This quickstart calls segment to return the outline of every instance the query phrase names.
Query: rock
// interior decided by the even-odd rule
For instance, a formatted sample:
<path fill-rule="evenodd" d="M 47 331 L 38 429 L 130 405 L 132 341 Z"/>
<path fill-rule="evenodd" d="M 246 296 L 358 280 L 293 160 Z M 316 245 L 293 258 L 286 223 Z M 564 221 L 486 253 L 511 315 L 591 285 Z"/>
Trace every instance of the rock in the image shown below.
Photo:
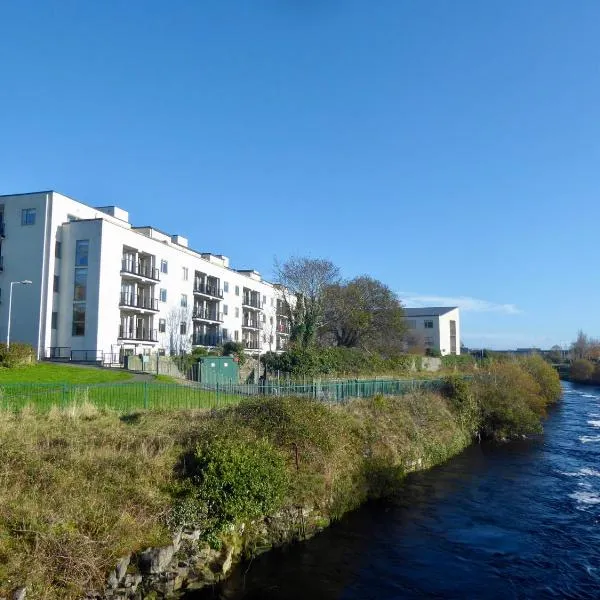
<path fill-rule="evenodd" d="M 224 575 L 229 571 L 232 565 L 234 548 L 231 546 L 226 549 L 224 559 L 221 568 L 221 573 Z"/>
<path fill-rule="evenodd" d="M 12 600 L 25 600 L 26 598 L 26 588 L 24 587 L 20 587 L 15 590 L 12 595 Z"/>
<path fill-rule="evenodd" d="M 172 545 L 160 548 L 150 548 L 141 553 L 138 560 L 138 565 L 142 573 L 147 574 L 158 574 L 163 572 L 169 565 L 175 553 L 175 547 Z"/>
<path fill-rule="evenodd" d="M 116 576 L 119 582 L 123 580 L 127 572 L 127 567 L 128 569 L 131 559 L 131 555 L 127 555 L 119 560 L 116 567 L 115 572 L 116 570 Z"/>

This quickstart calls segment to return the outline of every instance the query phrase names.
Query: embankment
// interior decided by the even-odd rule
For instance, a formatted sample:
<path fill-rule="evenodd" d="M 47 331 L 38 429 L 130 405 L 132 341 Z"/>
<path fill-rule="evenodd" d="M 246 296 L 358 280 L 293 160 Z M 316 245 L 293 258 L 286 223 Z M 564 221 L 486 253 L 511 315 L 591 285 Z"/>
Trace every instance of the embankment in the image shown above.
<path fill-rule="evenodd" d="M 502 438 L 539 431 L 546 404 L 556 399 L 556 382 L 540 363 L 498 364 L 468 383 L 459 378 L 449 379 L 443 394 L 417 392 L 398 398 L 380 396 L 332 406 L 300 398 L 256 398 L 224 410 L 208 412 L 147 413 L 119 416 L 86 406 L 39 415 L 29 410 L 0 416 L 0 596 L 8 597 L 26 586 L 28 598 L 60 599 L 88 597 L 115 598 L 160 598 L 189 587 L 205 585 L 225 576 L 233 563 L 274 546 L 310 536 L 370 498 L 397 492 L 405 473 L 437 464 L 460 452 L 478 433 Z"/>

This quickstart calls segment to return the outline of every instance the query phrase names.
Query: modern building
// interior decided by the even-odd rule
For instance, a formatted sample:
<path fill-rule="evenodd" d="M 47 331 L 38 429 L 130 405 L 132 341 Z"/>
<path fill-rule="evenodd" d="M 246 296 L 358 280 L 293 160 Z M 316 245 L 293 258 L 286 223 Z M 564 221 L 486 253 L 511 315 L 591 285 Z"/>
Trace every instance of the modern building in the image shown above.
<path fill-rule="evenodd" d="M 8 299 L 10 283 L 31 280 L 31 284 L 14 284 L 11 317 L 11 340 L 31 343 L 40 356 L 93 360 L 130 354 L 177 353 L 193 346 L 214 347 L 228 340 L 242 342 L 249 353 L 284 350 L 289 336 L 289 324 L 283 306 L 281 289 L 262 279 L 257 271 L 232 269 L 226 256 L 192 250 L 184 236 L 167 234 L 151 226 L 133 226 L 126 211 L 114 206 L 92 207 L 53 191 L 0 196 L 0 340 L 6 340 L 8 321 Z"/>
<path fill-rule="evenodd" d="M 425 307 L 423 308 L 404 308 L 409 337 L 412 342 L 423 346 L 425 350 L 430 349 L 439 351 L 442 356 L 451 354 L 460 355 L 460 316 L 458 307 Z"/>

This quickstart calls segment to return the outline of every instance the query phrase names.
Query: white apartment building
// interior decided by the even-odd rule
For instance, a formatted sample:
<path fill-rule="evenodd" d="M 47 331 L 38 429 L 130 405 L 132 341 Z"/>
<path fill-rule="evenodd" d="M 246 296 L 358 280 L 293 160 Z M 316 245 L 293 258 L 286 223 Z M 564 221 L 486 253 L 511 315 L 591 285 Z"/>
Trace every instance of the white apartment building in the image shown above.
<path fill-rule="evenodd" d="M 422 343 L 425 349 L 429 348 L 439 350 L 442 356 L 450 354 L 460 355 L 460 316 L 458 307 L 426 307 L 422 308 L 405 308 L 404 313 L 410 336 L 418 343 Z"/>
<path fill-rule="evenodd" d="M 9 287 L 11 282 L 30 280 L 33 284 L 13 286 L 10 339 L 33 344 L 40 357 L 72 358 L 76 360 L 100 360 L 106 355 L 146 354 L 188 350 L 193 346 L 214 347 L 228 340 L 242 342 L 249 353 L 284 350 L 289 336 L 289 323 L 284 313 L 281 292 L 276 285 L 263 280 L 257 271 L 231 269 L 228 257 L 192 250 L 184 236 L 167 234 L 151 226 L 136 227 L 130 224 L 127 212 L 115 206 L 92 207 L 53 191 L 0 196 L 0 340 L 5 341 L 7 332 Z"/>

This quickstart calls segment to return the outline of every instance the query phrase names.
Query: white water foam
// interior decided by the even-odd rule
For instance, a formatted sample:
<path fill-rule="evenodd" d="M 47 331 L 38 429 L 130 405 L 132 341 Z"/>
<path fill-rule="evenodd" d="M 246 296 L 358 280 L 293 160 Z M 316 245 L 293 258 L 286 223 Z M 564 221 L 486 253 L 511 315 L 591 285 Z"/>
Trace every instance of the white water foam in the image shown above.
<path fill-rule="evenodd" d="M 600 442 L 600 436 L 582 436 L 578 438 L 583 444 L 587 443 Z"/>
<path fill-rule="evenodd" d="M 600 420 L 588 420 L 587 423 L 592 426 L 595 427 L 600 427 Z"/>
<path fill-rule="evenodd" d="M 591 505 L 600 504 L 600 496 L 597 492 L 580 491 L 569 495 L 569 497 L 577 501 L 578 504 L 583 505 Z"/>
<path fill-rule="evenodd" d="M 589 394 L 581 394 L 582 397 L 589 398 L 598 398 L 598 396 Z"/>
<path fill-rule="evenodd" d="M 559 472 L 563 475 L 571 477 L 600 477 L 600 471 L 596 470 L 592 468 L 585 467 L 573 472 Z"/>

